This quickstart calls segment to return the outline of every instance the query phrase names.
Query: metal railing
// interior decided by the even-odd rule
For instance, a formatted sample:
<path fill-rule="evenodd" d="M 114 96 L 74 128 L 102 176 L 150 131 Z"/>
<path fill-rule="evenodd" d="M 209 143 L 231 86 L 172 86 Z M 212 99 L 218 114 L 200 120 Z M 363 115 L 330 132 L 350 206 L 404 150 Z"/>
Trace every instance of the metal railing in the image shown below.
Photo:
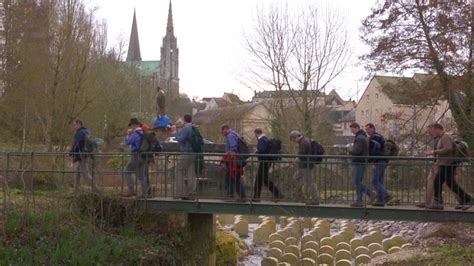
<path fill-rule="evenodd" d="M 297 183 L 292 177 L 299 167 L 291 167 L 297 155 L 281 155 L 281 160 L 259 161 L 270 163 L 268 178 L 279 190 L 279 194 L 272 194 L 264 183 L 262 187 L 260 200 L 278 202 L 307 202 L 316 198 L 308 188 L 312 185 L 316 186 L 321 204 L 346 205 L 356 200 L 356 195 L 352 175 L 352 156 L 322 156 L 323 160 L 310 171 L 314 177 Z M 42 190 L 71 193 L 77 173 L 67 153 L 25 153 L 11 152 L 9 153 L 0 153 L 0 173 L 4 195 L 15 188 L 25 191 Z M 388 204 L 401 205 L 414 205 L 421 202 L 425 202 L 427 185 L 433 185 L 427 178 L 433 167 L 433 158 L 413 157 L 391 157 L 385 172 L 385 187 L 393 198 Z M 197 174 L 196 190 L 187 196 L 191 199 L 240 200 L 238 191 L 233 188 L 233 197 L 229 189 L 238 182 L 236 178 L 228 178 L 227 171 L 222 162 L 223 154 L 215 153 L 201 154 L 204 167 L 202 173 Z M 149 179 L 150 197 L 180 198 L 184 194 L 176 189 L 186 186 L 176 181 L 190 182 L 190 178 L 178 170 L 185 158 L 181 153 L 161 153 L 154 156 L 154 160 L 147 163 L 147 178 Z M 103 194 L 115 194 L 127 192 L 127 184 L 124 178 L 126 174 L 125 167 L 132 155 L 125 153 L 97 153 L 90 159 L 89 168 L 94 183 Z M 240 178 L 245 194 L 245 201 L 251 200 L 254 196 L 255 182 L 259 167 L 258 156 L 250 156 L 246 161 Z M 467 193 L 474 195 L 474 164 L 469 160 L 456 165 L 456 181 Z M 459 200 L 449 189 L 443 189 L 443 205 L 450 206 L 458 204 Z M 376 192 L 371 183 L 375 163 L 368 163 L 363 183 L 374 192 Z M 137 195 L 141 194 L 140 185 L 135 176 L 134 189 Z M 82 190 L 91 189 L 81 177 Z M 363 199 L 367 204 L 369 199 L 366 195 Z M 185 176 L 178 178 L 180 174 Z"/>

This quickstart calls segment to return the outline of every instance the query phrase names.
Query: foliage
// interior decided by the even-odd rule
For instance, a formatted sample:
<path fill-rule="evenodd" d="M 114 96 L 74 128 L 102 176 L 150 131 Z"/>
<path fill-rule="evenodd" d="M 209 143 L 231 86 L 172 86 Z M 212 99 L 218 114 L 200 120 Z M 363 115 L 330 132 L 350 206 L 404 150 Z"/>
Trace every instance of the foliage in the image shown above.
<path fill-rule="evenodd" d="M 469 265 L 474 263 L 474 247 L 468 245 L 466 246 L 461 245 L 457 244 L 446 244 L 448 245 L 432 246 L 428 247 L 428 254 L 424 255 L 418 254 L 406 260 L 410 263 L 420 264 L 449 265 Z"/>
<path fill-rule="evenodd" d="M 3 243 L 0 247 L 0 265 L 25 265 L 44 264 L 55 265 L 66 264 L 83 265 L 119 263 L 132 264 L 138 264 L 153 252 L 158 252 L 153 246 L 157 244 L 153 237 L 145 237 L 135 232 L 120 236 L 97 231 L 87 223 L 76 224 L 66 212 L 58 213 L 51 211 L 46 211 L 41 214 L 12 212 L 7 216 L 3 238 Z"/>
<path fill-rule="evenodd" d="M 4 86 L 4 92 L 0 98 L 0 114 L 3 118 L 0 123 L 4 131 L 0 132 L 3 138 L 13 143 L 21 143 L 22 149 L 29 144 L 44 144 L 48 150 L 65 150 L 73 133 L 69 126 L 74 119 L 80 117 L 95 136 L 104 138 L 107 144 L 123 133 L 131 113 L 141 111 L 139 107 L 143 100 L 152 98 L 151 84 L 140 78 L 135 68 L 120 61 L 122 46 L 117 49 L 106 49 L 106 25 L 94 18 L 94 9 L 90 12 L 83 0 L 36 1 L 32 0 L 18 1 L 6 0 L 4 4 L 5 12 L 5 30 L 2 34 L 5 40 L 3 73 L 0 77 Z M 152 105 L 144 101 L 143 105 L 152 109 Z"/>
<path fill-rule="evenodd" d="M 474 145 L 474 87 L 473 57 L 474 43 L 474 24 L 471 1 L 399 1 L 380 1 L 369 16 L 364 20 L 361 30 L 361 39 L 372 48 L 370 52 L 363 56 L 362 60 L 367 60 L 367 69 L 373 72 L 402 72 L 408 70 L 416 71 L 421 69 L 434 74 L 433 81 L 440 90 L 441 94 L 448 102 L 460 134 L 465 139 L 472 145 Z"/>

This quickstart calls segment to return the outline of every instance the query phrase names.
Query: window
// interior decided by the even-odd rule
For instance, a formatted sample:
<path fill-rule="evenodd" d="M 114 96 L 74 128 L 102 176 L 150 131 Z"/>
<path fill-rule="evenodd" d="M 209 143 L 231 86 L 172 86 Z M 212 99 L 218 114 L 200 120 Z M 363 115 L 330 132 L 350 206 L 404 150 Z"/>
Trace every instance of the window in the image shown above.
<path fill-rule="evenodd" d="M 378 99 L 379 97 L 378 93 L 375 94 L 375 99 Z"/>
<path fill-rule="evenodd" d="M 364 117 L 364 111 L 361 111 L 361 117 Z"/>
<path fill-rule="evenodd" d="M 366 117 L 370 116 L 369 115 L 369 110 L 366 110 Z"/>

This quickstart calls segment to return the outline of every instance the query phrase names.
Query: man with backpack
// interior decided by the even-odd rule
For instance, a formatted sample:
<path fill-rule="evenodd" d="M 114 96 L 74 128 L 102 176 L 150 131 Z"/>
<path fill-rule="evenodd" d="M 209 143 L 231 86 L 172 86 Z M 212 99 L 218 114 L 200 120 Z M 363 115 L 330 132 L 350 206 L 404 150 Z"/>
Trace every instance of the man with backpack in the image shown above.
<path fill-rule="evenodd" d="M 297 184 L 298 190 L 296 195 L 303 195 L 306 205 L 319 205 L 319 194 L 313 174 L 313 169 L 315 164 L 309 155 L 313 155 L 314 153 L 312 147 L 311 140 L 303 136 L 301 132 L 297 130 L 292 130 L 289 135 L 291 141 L 298 144 L 299 148 L 298 157 L 293 164 L 292 167 L 298 167 L 294 175 L 293 174 L 293 179 Z"/>
<path fill-rule="evenodd" d="M 239 195 L 238 201 L 245 201 L 246 196 L 245 191 L 241 178 L 245 164 L 245 160 L 243 159 L 242 150 L 248 148 L 243 140 L 238 133 L 233 130 L 227 125 L 222 125 L 221 130 L 222 134 L 225 136 L 226 140 L 225 150 L 226 154 L 221 162 L 221 166 L 222 166 L 226 173 L 226 177 L 224 183 L 225 188 L 227 191 L 227 195 L 231 200 L 233 197 L 234 189 Z"/>
<path fill-rule="evenodd" d="M 197 159 L 196 153 L 202 153 L 203 140 L 199 130 L 192 125 L 192 117 L 189 113 L 183 116 L 185 124 L 177 134 L 176 138 L 181 147 L 182 154 L 179 158 L 176 167 L 177 171 L 176 176 L 175 193 L 175 197 L 179 197 L 182 199 L 191 199 L 195 196 L 197 185 L 195 163 Z"/>
<path fill-rule="evenodd" d="M 363 207 L 364 205 L 362 198 L 364 194 L 367 194 L 371 202 L 375 200 L 376 196 L 371 190 L 364 185 L 363 181 L 365 173 L 367 167 L 367 163 L 368 159 L 365 157 L 369 156 L 369 139 L 365 131 L 361 129 L 358 123 L 355 122 L 350 125 L 351 132 L 355 135 L 354 141 L 353 148 L 350 153 L 353 157 L 353 165 L 352 174 L 353 182 L 356 187 L 356 201 L 349 205 L 352 207 Z"/>
<path fill-rule="evenodd" d="M 426 152 L 425 155 L 431 156 L 435 156 L 436 160 L 435 164 L 439 166 L 439 167 L 434 180 L 434 199 L 431 204 L 427 206 L 430 209 L 443 209 L 442 189 L 444 182 L 457 196 L 460 204 L 455 207 L 455 209 L 460 209 L 465 210 L 471 207 L 471 196 L 464 191 L 457 183 L 455 179 L 455 172 L 457 163 L 449 158 L 451 158 L 455 156 L 456 147 L 454 141 L 444 130 L 444 127 L 440 124 L 436 123 L 433 124 L 431 129 L 433 136 L 437 137 L 438 141 L 434 150 Z"/>
<path fill-rule="evenodd" d="M 272 162 L 277 157 L 267 156 L 263 155 L 270 154 L 272 146 L 279 145 L 275 142 L 272 142 L 268 139 L 260 128 L 256 128 L 254 132 L 257 139 L 257 145 L 256 154 L 259 155 L 258 158 L 259 163 L 255 183 L 254 189 L 254 193 L 252 201 L 256 202 L 260 201 L 261 190 L 263 183 L 267 186 L 272 193 L 274 199 L 281 199 L 281 194 L 277 187 L 273 183 L 269 178 L 269 170 L 271 166 Z M 281 148 L 281 142 L 280 144 L 280 150 Z"/>
<path fill-rule="evenodd" d="M 141 184 L 142 192 L 142 197 L 147 197 L 149 192 L 149 186 L 147 178 L 145 169 L 147 165 L 147 154 L 140 154 L 140 148 L 144 140 L 143 139 L 144 133 L 140 125 L 141 124 L 136 118 L 132 118 L 128 126 L 130 127 L 127 132 L 127 137 L 125 141 L 125 144 L 130 146 L 132 155 L 125 168 L 125 177 L 127 182 L 128 190 L 129 191 L 122 196 L 129 197 L 135 195 L 134 188 L 134 183 L 132 179 L 132 173 L 134 173 L 139 180 Z"/>
<path fill-rule="evenodd" d="M 87 143 L 91 135 L 89 130 L 83 126 L 83 122 L 79 119 L 75 119 L 72 125 L 76 131 L 74 136 L 73 143 L 70 150 L 70 156 L 72 157 L 73 163 L 77 163 L 76 168 L 75 190 L 74 194 L 80 193 L 80 180 L 81 174 L 85 180 L 90 183 L 94 192 L 99 191 L 94 183 L 92 176 L 89 173 L 89 159 L 91 156 L 90 152 L 93 151 L 87 151 Z"/>
<path fill-rule="evenodd" d="M 391 197 L 387 191 L 384 187 L 384 176 L 386 167 L 388 163 L 388 159 L 384 158 L 375 158 L 373 161 L 375 165 L 372 178 L 372 183 L 374 187 L 377 192 L 377 201 L 371 205 L 375 206 L 379 206 L 383 207 L 385 204 L 391 200 Z M 385 140 L 383 136 L 377 132 L 376 133 L 375 125 L 371 123 L 367 123 L 365 127 L 366 131 L 369 136 L 370 143 L 374 143 L 378 143 L 377 144 L 375 149 L 379 149 L 379 151 L 372 152 L 371 156 L 379 156 L 384 154 L 383 150 L 385 146 Z M 370 145 L 369 143 L 369 149 Z"/>

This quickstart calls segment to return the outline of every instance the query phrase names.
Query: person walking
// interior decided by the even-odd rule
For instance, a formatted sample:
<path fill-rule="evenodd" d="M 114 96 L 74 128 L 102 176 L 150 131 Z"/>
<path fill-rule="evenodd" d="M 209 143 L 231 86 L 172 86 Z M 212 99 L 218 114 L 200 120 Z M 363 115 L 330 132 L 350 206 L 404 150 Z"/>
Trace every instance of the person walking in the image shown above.
<path fill-rule="evenodd" d="M 275 200 L 279 199 L 281 198 L 281 194 L 277 187 L 273 183 L 269 178 L 269 170 L 271 166 L 272 162 L 271 161 L 273 157 L 263 156 L 270 153 L 270 144 L 268 139 L 260 128 L 254 129 L 254 133 L 257 139 L 257 145 L 256 154 L 260 156 L 258 156 L 258 168 L 254 188 L 254 193 L 252 201 L 259 202 L 261 193 L 262 185 L 265 184 L 271 192 Z"/>
<path fill-rule="evenodd" d="M 139 180 L 141 184 L 142 193 L 141 197 L 147 198 L 150 191 L 148 181 L 146 174 L 145 168 L 147 165 L 147 154 L 140 154 L 140 146 L 142 145 L 143 137 L 143 131 L 139 124 L 141 124 L 136 118 L 132 118 L 129 124 L 129 128 L 127 132 L 127 137 L 125 141 L 125 144 L 130 146 L 132 155 L 125 168 L 125 176 L 128 188 L 128 192 L 122 196 L 130 197 L 135 195 L 134 187 L 134 183 L 132 179 L 132 173 L 134 173 Z"/>
<path fill-rule="evenodd" d="M 444 131 L 444 127 L 438 123 L 434 123 L 432 129 L 433 135 L 439 138 L 435 149 L 425 153 L 425 155 L 434 156 L 436 157 L 437 161 L 435 162 L 439 167 L 434 180 L 434 198 L 431 204 L 426 207 L 429 209 L 443 209 L 443 203 L 442 192 L 444 183 L 458 196 L 459 204 L 454 208 L 465 210 L 471 207 L 471 196 L 462 189 L 456 182 L 455 177 L 456 164 L 453 160 L 449 159 L 455 156 L 455 144 L 452 138 Z"/>
<path fill-rule="evenodd" d="M 85 180 L 90 184 L 93 192 L 97 192 L 99 191 L 96 186 L 92 177 L 89 172 L 89 160 L 91 155 L 86 152 L 86 141 L 91 135 L 89 130 L 83 126 L 83 120 L 77 119 L 73 121 L 72 126 L 76 131 L 73 139 L 73 143 L 70 150 L 70 156 L 72 157 L 72 161 L 76 164 L 75 171 L 76 169 L 76 176 L 75 181 L 74 194 L 78 194 L 80 191 L 80 179 L 82 175 Z"/>
<path fill-rule="evenodd" d="M 224 184 L 227 191 L 227 195 L 231 200 L 233 197 L 234 190 L 238 193 L 239 197 L 238 201 L 245 201 L 246 196 L 244 187 L 241 179 L 242 179 L 243 168 L 245 165 L 245 161 L 243 161 L 239 155 L 240 152 L 239 147 L 239 140 L 240 136 L 226 124 L 221 127 L 221 132 L 226 138 L 225 154 L 223 159 L 221 165 L 224 169 L 226 173 Z"/>
<path fill-rule="evenodd" d="M 353 165 L 352 174 L 353 182 L 356 188 L 356 201 L 349 205 L 352 207 L 363 207 L 364 205 L 362 199 L 364 194 L 367 194 L 371 202 L 375 200 L 376 196 L 371 190 L 364 185 L 363 181 L 365 173 L 367 166 L 367 156 L 369 156 L 369 139 L 365 131 L 361 129 L 358 123 L 355 122 L 350 125 L 351 132 L 355 135 L 354 141 L 353 148 L 350 153 L 353 157 Z"/>
<path fill-rule="evenodd" d="M 426 190 L 425 201 L 418 204 L 416 204 L 416 206 L 421 208 L 425 208 L 430 205 L 431 205 L 434 192 L 434 187 L 433 187 L 435 176 L 436 176 L 439 169 L 439 167 L 436 162 L 436 160 L 435 160 L 432 166 L 426 179 Z M 434 135 L 433 126 L 433 124 L 431 124 L 427 126 L 427 133 L 432 137 L 431 150 L 437 149 L 436 148 L 439 138 Z"/>
<path fill-rule="evenodd" d="M 189 114 L 184 115 L 184 120 L 185 124 L 178 132 L 176 136 L 177 141 L 180 145 L 182 154 L 179 157 L 176 168 L 177 169 L 175 189 L 175 197 L 179 197 L 186 200 L 189 199 L 193 199 L 196 193 L 196 187 L 197 185 L 196 180 L 195 162 L 197 158 L 196 154 L 194 154 L 193 145 L 200 145 L 202 151 L 202 137 L 200 143 L 193 144 L 192 141 L 194 132 L 194 131 L 198 129 L 193 129 L 192 120 L 192 116 Z"/>
<path fill-rule="evenodd" d="M 384 180 L 385 170 L 388 164 L 388 158 L 375 158 L 374 161 L 374 169 L 372 177 L 372 183 L 377 193 L 377 198 L 376 202 L 371 205 L 375 206 L 379 206 L 383 207 L 386 203 L 390 201 L 392 197 L 384 187 Z M 383 136 L 377 132 L 373 123 L 368 123 L 365 127 L 366 132 L 369 136 L 369 141 L 374 141 L 380 144 L 380 146 L 383 150 L 385 144 L 385 140 Z"/>
<path fill-rule="evenodd" d="M 308 156 L 313 154 L 311 143 L 310 139 L 303 136 L 301 132 L 297 130 L 290 131 L 289 137 L 291 141 L 298 144 L 298 156 L 295 161 L 292 165 L 293 168 L 298 167 L 292 178 L 296 183 L 298 189 L 297 196 L 302 196 L 302 200 L 304 200 L 307 205 L 320 205 L 319 194 L 313 174 L 314 164 Z"/>

